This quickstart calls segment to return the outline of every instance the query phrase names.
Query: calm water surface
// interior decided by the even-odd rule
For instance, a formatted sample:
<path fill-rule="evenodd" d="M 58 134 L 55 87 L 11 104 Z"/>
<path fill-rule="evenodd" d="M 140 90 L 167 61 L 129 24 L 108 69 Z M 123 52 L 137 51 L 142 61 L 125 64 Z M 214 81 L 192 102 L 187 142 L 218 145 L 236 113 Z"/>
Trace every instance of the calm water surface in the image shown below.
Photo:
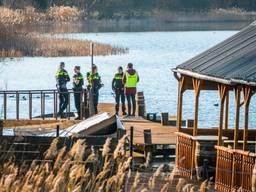
<path fill-rule="evenodd" d="M 190 31 L 188 32 L 150 32 L 94 33 L 82 33 L 62 34 L 57 36 L 79 39 L 88 39 L 100 42 L 129 48 L 129 53 L 125 55 L 107 56 L 99 56 L 95 57 L 95 62 L 98 66 L 104 85 L 100 92 L 100 102 L 114 102 L 111 92 L 111 81 L 116 70 L 119 65 L 125 66 L 128 62 L 132 62 L 139 73 L 141 79 L 138 89 L 144 92 L 146 100 L 146 107 L 148 112 L 168 112 L 173 115 L 176 115 L 177 101 L 177 83 L 171 71 L 174 67 L 195 55 L 236 33 L 236 31 L 205 31 L 197 32 Z M 55 88 L 55 80 L 54 76 L 60 61 L 65 61 L 67 69 L 72 76 L 74 65 L 81 65 L 83 75 L 89 70 L 90 64 L 90 57 L 57 57 L 53 58 L 39 57 L 26 57 L 24 58 L 2 61 L 0 69 L 1 73 L 0 80 L 0 89 L 44 89 Z M 217 92 L 202 92 L 200 99 L 199 127 L 214 126 L 218 126 L 218 115 L 219 107 L 214 106 L 215 103 L 219 103 Z M 194 96 L 192 91 L 186 91 L 184 99 L 184 118 L 193 118 L 194 102 Z M 230 96 L 230 126 L 234 126 L 234 97 L 232 93 Z M 255 123 L 254 118 L 256 110 L 251 107 L 251 113 L 250 126 L 254 126 Z M 34 104 L 33 115 L 37 115 L 40 113 L 39 108 L 39 102 Z M 9 101 L 8 106 L 13 112 L 9 117 L 14 117 L 13 101 Z M 50 112 L 52 109 L 52 105 L 49 101 L 46 111 Z M 21 106 L 25 111 L 26 101 L 21 102 Z M 25 117 L 26 112 L 21 112 L 21 117 Z M 0 105 L 2 106 L 2 98 L 0 98 Z M 255 104 L 254 100 L 251 106 Z M 74 110 L 74 106 L 70 107 Z M 68 86 L 71 87 L 71 82 Z M 2 107 L 0 113 L 2 114 Z"/>

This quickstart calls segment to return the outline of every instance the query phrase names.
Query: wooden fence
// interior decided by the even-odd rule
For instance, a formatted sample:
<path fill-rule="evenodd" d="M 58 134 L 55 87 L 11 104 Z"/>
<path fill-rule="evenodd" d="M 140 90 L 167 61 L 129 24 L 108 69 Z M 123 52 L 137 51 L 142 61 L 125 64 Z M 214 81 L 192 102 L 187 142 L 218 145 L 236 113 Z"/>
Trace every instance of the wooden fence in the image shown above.
<path fill-rule="evenodd" d="M 15 110 L 15 119 L 18 120 L 20 119 L 20 112 L 21 110 L 26 111 L 28 120 L 33 118 L 33 105 L 34 101 L 39 99 L 40 116 L 43 120 L 44 119 L 46 114 L 46 100 L 47 98 L 47 103 L 52 103 L 52 108 L 51 106 L 53 116 L 56 120 L 58 118 L 58 114 L 57 116 L 58 110 L 59 97 L 60 93 L 58 91 L 58 90 L 51 89 L 49 90 L 16 90 L 0 91 L 0 103 L 2 104 L 3 118 L 4 120 L 9 119 L 10 112 L 8 110 L 8 103 L 10 99 L 14 100 L 15 104 L 14 106 Z M 81 114 L 83 114 L 81 118 L 88 116 L 88 103 L 88 95 L 87 90 L 83 90 L 82 92 L 75 92 L 72 90 L 68 90 L 68 92 L 64 93 L 62 91 L 62 94 L 66 94 L 68 95 L 67 118 L 70 119 L 70 114 L 71 94 L 77 93 L 81 93 L 80 104 Z M 24 108 L 20 109 L 20 102 L 23 101 L 27 101 L 27 107 L 25 110 Z M 48 101 L 51 100 L 53 101 Z"/>
<path fill-rule="evenodd" d="M 191 177 L 193 174 L 194 167 L 193 164 L 193 146 L 194 140 L 193 142 L 192 136 L 178 132 L 177 135 L 176 154 L 176 167 L 178 168 L 179 172 L 180 175 L 186 177 Z"/>
<path fill-rule="evenodd" d="M 253 174 L 253 170 L 255 165 L 256 155 L 255 153 L 251 153 L 246 151 L 230 149 L 226 147 L 218 146 L 216 146 L 217 152 L 217 158 L 216 175 L 215 184 L 217 191 L 222 191 L 227 192 L 240 189 L 242 191 L 247 192 L 252 191 L 252 179 L 256 177 Z"/>

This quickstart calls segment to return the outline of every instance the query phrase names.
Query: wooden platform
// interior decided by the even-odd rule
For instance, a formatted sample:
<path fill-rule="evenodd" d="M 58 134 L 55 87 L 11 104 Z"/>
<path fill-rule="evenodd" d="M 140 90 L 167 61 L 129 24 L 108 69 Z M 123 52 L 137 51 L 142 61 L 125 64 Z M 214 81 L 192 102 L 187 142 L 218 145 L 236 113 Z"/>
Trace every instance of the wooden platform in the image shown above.
<path fill-rule="evenodd" d="M 130 127 L 133 126 L 134 128 L 134 144 L 144 145 L 144 138 L 143 131 L 146 129 L 151 129 L 152 137 L 152 144 L 166 145 L 167 144 L 176 144 L 176 137 L 174 133 L 176 131 L 176 127 L 170 126 L 163 126 L 159 123 L 152 122 L 144 119 L 140 117 L 129 118 L 125 118 L 121 116 L 120 117 L 126 129 L 128 134 L 129 134 Z M 61 129 L 64 128 L 68 127 L 81 121 L 77 121 L 72 118 L 70 119 L 72 120 L 61 119 L 63 120 L 56 120 L 50 119 L 40 120 L 36 119 L 32 120 L 6 120 L 4 124 L 5 127 L 36 128 L 40 127 L 41 128 L 56 128 L 57 124 L 59 124 Z M 99 104 L 99 112 L 107 112 L 111 114 L 114 114 L 114 104 L 112 103 L 103 103 Z"/>
<path fill-rule="evenodd" d="M 121 115 L 120 118 L 121 118 L 125 128 L 126 128 L 128 135 L 129 133 L 130 127 L 133 126 L 134 128 L 134 143 L 136 144 L 143 145 L 144 143 L 144 138 L 143 131 L 146 129 L 151 129 L 152 137 L 152 144 L 164 144 L 162 145 L 171 144 L 176 144 L 176 135 L 173 133 L 176 132 L 176 127 L 172 126 L 163 126 L 159 123 L 152 122 L 139 117 L 131 118 L 123 118 Z M 102 111 L 107 112 L 114 114 L 114 104 L 112 103 L 102 103 L 100 104 L 99 105 L 99 111 L 102 112 Z"/>
<path fill-rule="evenodd" d="M 146 129 L 151 129 L 152 139 L 152 144 L 158 145 L 175 144 L 176 144 L 176 135 L 173 133 L 176 132 L 176 127 L 168 126 L 163 126 L 160 124 L 145 120 L 140 120 L 139 118 L 135 118 L 133 119 L 124 119 L 123 122 L 125 128 L 126 128 L 128 135 L 130 132 L 130 127 L 133 126 L 134 128 L 134 143 L 136 144 L 143 145 L 144 143 L 144 136 L 143 131 Z"/>

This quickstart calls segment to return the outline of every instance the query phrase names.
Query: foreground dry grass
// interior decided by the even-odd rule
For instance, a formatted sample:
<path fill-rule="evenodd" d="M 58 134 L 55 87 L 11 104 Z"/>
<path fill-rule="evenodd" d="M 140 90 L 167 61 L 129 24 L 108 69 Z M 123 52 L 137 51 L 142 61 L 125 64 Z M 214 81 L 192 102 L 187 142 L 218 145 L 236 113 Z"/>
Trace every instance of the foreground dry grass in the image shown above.
<path fill-rule="evenodd" d="M 210 182 L 204 181 L 200 187 L 184 179 L 179 179 L 176 187 L 172 188 L 174 177 L 174 172 L 167 174 L 162 173 L 164 166 L 160 166 L 152 175 L 149 179 L 147 185 L 139 185 L 144 173 L 137 172 L 133 181 L 129 184 L 132 173 L 130 169 L 131 158 L 126 158 L 124 148 L 126 135 L 124 136 L 117 145 L 112 154 L 110 150 L 111 139 L 107 139 L 100 154 L 92 149 L 87 148 L 85 140 L 78 140 L 69 151 L 65 146 L 60 149 L 57 148 L 58 142 L 57 138 L 53 141 L 50 147 L 44 154 L 44 161 L 34 161 L 31 165 L 24 163 L 15 165 L 14 160 L 6 159 L 0 159 L 6 163 L 0 165 L 0 187 L 3 192 L 19 191 L 28 192 L 48 191 L 55 192 L 64 192 L 68 191 L 77 192 L 85 192 L 104 191 L 108 192 L 131 191 L 133 192 L 138 191 L 158 191 L 165 192 L 174 190 L 179 192 L 186 191 L 190 192 L 197 191 L 212 191 L 212 186 Z M 157 183 L 160 179 L 162 183 L 162 186 L 160 190 L 156 188 Z"/>

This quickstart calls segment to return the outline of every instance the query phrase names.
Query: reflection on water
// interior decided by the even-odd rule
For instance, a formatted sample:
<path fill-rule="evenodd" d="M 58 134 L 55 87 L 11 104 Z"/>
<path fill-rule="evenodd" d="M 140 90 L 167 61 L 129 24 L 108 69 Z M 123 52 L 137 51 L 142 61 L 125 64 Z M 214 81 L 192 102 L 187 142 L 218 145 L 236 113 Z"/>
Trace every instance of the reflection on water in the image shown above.
<path fill-rule="evenodd" d="M 30 31 L 45 33 L 77 33 L 86 32 L 84 33 L 93 32 L 134 32 L 157 31 L 198 31 L 221 30 L 239 30 L 248 25 L 251 21 L 231 22 L 170 22 L 153 19 L 149 20 L 140 20 L 132 19 L 130 20 L 112 20 L 92 21 L 88 21 L 78 24 L 71 24 L 73 23 L 57 25 L 56 24 L 34 25 L 36 24 L 13 26 L 15 30 L 20 30 L 25 32 Z"/>
<path fill-rule="evenodd" d="M 129 48 L 129 53 L 125 55 L 107 56 L 106 57 L 100 56 L 95 57 L 95 62 L 99 67 L 100 72 L 104 86 L 100 92 L 100 102 L 114 102 L 111 92 L 111 81 L 116 70 L 119 65 L 125 66 L 129 62 L 134 63 L 135 67 L 138 71 L 140 76 L 139 90 L 144 91 L 146 100 L 146 107 L 148 112 L 168 112 L 172 115 L 176 115 L 177 99 L 177 83 L 171 71 L 174 67 L 193 56 L 234 34 L 237 31 L 192 31 L 188 32 L 139 32 L 125 33 L 84 33 L 62 34 L 57 36 L 79 39 L 88 39 Z M 9 89 L 44 89 L 55 88 L 55 81 L 54 76 L 60 61 L 65 61 L 68 72 L 72 75 L 74 65 L 81 65 L 84 76 L 90 67 L 90 57 L 57 57 L 53 58 L 37 57 L 26 57 L 24 58 L 3 61 L 6 65 L 2 68 L 3 72 L 0 79 L 0 88 L 4 90 L 6 86 Z M 213 105 L 219 102 L 218 92 L 208 92 L 202 91 L 200 98 L 200 105 L 199 126 L 203 127 L 208 126 L 218 126 L 218 116 L 219 108 Z M 194 95 L 192 91 L 186 91 L 184 98 L 184 117 L 192 119 L 194 107 Z M 234 126 L 234 95 L 230 93 L 230 126 Z M 39 107 L 35 107 L 40 105 L 38 99 L 34 105 L 33 114 L 36 115 L 40 114 Z M 256 109 L 251 107 L 251 115 L 250 118 L 254 118 Z M 10 106 L 15 103 L 11 101 L 8 105 L 10 110 L 15 111 L 15 107 Z M 52 104 L 48 103 L 46 108 L 46 112 L 51 110 Z M 26 101 L 21 101 L 21 108 L 26 106 Z M 254 125 L 255 121 L 250 120 L 250 126 Z M 243 123 L 242 112 L 241 112 L 241 127 Z M 251 106 L 256 103 L 254 98 Z M 0 97 L 0 104 L 2 107 L 2 100 Z M 73 102 L 71 109 L 74 109 Z M 71 82 L 68 87 L 72 87 Z"/>

